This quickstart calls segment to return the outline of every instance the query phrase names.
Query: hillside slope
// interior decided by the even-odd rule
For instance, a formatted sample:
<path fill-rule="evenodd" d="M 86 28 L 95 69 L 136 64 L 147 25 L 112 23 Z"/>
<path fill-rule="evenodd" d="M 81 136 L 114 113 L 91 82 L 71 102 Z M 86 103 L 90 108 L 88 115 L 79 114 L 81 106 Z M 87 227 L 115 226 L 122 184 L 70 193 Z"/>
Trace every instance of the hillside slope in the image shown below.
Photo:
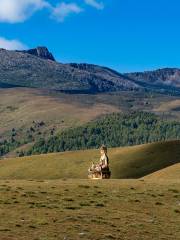
<path fill-rule="evenodd" d="M 85 151 L 79 151 L 41 155 L 19 158 L 14 158 L 0 161 L 0 179 L 47 179 L 70 178 L 78 178 L 82 179 L 87 178 L 87 170 L 92 161 L 98 161 L 99 155 L 99 150 L 87 150 Z M 112 177 L 117 179 L 122 178 L 139 178 L 164 168 L 180 162 L 180 141 L 171 141 L 169 142 L 162 142 L 131 147 L 109 149 L 110 165 L 111 165 Z"/>
<path fill-rule="evenodd" d="M 180 88 L 180 69 L 176 68 L 162 68 L 164 69 L 159 69 L 154 71 L 150 71 L 140 72 L 130 73 L 124 74 L 128 77 L 141 82 L 145 82 L 151 84 L 159 86 L 163 84 L 170 87 L 171 86 Z"/>
<path fill-rule="evenodd" d="M 180 177 L 180 163 L 176 163 L 178 164 L 174 164 L 174 165 L 158 171 L 146 176 L 145 179 L 154 180 L 172 180 L 170 179 L 178 180 Z"/>
<path fill-rule="evenodd" d="M 56 134 L 45 139 L 41 138 L 36 141 L 34 145 L 25 155 L 40 154 L 50 153 L 55 152 L 72 151 L 86 149 L 94 149 L 98 148 L 101 144 L 105 144 L 110 147 L 118 147 L 131 146 L 155 142 L 174 140 L 180 140 L 180 123 L 173 121 L 166 121 L 151 113 L 143 112 L 132 112 L 126 114 L 116 113 L 110 114 L 100 118 L 78 127 L 72 129 L 68 129 L 64 131 L 59 134 Z"/>
<path fill-rule="evenodd" d="M 83 124 L 101 115 L 121 111 L 117 107 L 112 105 L 107 102 L 93 100 L 94 97 L 89 96 L 89 103 L 86 96 L 81 95 L 81 101 L 75 95 L 71 95 L 51 93 L 37 89 L 21 88 L 13 88 L 9 89 L 0 89 L 0 138 L 5 135 L 14 127 L 17 131 L 22 129 L 27 130 L 32 126 L 32 121 L 41 121 L 45 122 L 46 126 L 46 130 L 54 128 L 61 130 L 67 127 L 71 127 Z"/>
<path fill-rule="evenodd" d="M 153 96 L 149 93 L 144 93 L 128 91 L 117 93 L 85 94 L 67 94 L 54 91 L 32 88 L 24 88 L 0 88 L 0 146 L 3 140 L 9 141 L 13 138 L 17 143 L 10 151 L 14 150 L 21 145 L 36 141 L 40 138 L 46 138 L 61 132 L 70 127 L 74 128 L 85 124 L 102 116 L 103 115 L 120 112 L 123 114 L 130 111 L 154 111 L 158 114 L 163 114 L 163 119 L 176 119 L 176 120 L 180 119 L 180 110 L 173 111 L 175 104 L 173 104 L 173 109 L 172 110 L 168 108 L 167 111 L 163 110 L 163 106 L 172 105 L 171 102 L 176 104 L 177 109 L 179 101 L 175 96 L 168 96 L 160 94 L 154 94 Z M 19 148 L 13 152 L 11 156 L 18 156 Z M 146 141 L 141 142 L 133 142 L 134 145 L 145 143 Z M 163 139 L 175 139 L 172 135 Z M 44 122 L 39 128 L 37 125 L 38 123 Z M 159 141 L 161 138 L 155 139 L 150 141 Z M 115 145 L 110 145 L 113 147 L 122 145 L 117 144 Z M 0 155 L 4 155 L 1 151 L 1 145 L 0 148 Z M 109 126 L 110 122 L 105 124 Z M 92 146 L 91 148 L 96 148 L 96 146 Z M 68 150 L 72 150 L 70 147 Z"/>

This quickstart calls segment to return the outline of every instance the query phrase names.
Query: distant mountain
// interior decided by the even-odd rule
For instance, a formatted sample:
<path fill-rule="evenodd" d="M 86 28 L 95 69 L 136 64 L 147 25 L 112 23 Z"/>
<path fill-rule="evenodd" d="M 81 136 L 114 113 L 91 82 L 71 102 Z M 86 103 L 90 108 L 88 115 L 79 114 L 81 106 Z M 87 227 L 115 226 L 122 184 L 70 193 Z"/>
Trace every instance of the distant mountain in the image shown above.
<path fill-rule="evenodd" d="M 153 85 L 160 85 L 160 86 L 164 85 L 168 87 L 175 87 L 180 88 L 180 69 L 176 68 L 163 68 L 165 69 L 160 69 L 153 71 L 137 72 L 133 73 L 129 73 L 125 74 L 125 76 L 138 81 L 147 83 Z"/>
<path fill-rule="evenodd" d="M 41 57 L 31 54 L 26 51 L 8 51 L 0 48 L 0 83 L 9 84 L 16 86 L 20 86 L 59 90 L 63 91 L 76 92 L 101 92 L 123 90 L 128 90 L 137 89 L 140 87 L 131 80 L 130 80 L 125 76 L 107 68 L 105 68 L 93 65 L 86 65 L 88 69 L 80 69 L 73 64 L 62 64 L 54 61 L 50 61 Z"/>
<path fill-rule="evenodd" d="M 180 94 L 180 69 L 163 69 L 150 72 L 121 74 L 111 69 L 91 64 L 78 64 L 76 63 L 64 64 L 56 62 L 53 56 L 46 47 L 36 47 L 38 48 L 22 51 L 9 51 L 4 49 L 0 49 L 0 87 L 17 86 L 50 89 L 73 93 L 90 93 L 131 90 L 138 91 L 154 91 Z"/>

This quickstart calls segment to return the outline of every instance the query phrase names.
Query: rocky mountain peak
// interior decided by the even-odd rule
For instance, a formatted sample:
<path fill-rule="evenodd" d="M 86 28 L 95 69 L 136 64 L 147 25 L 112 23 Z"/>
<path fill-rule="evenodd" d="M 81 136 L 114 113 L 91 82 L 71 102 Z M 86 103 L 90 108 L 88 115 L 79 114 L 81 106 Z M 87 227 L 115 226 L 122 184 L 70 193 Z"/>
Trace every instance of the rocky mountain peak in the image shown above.
<path fill-rule="evenodd" d="M 38 48 L 31 49 L 24 51 L 23 52 L 33 55 L 34 55 L 41 58 L 49 60 L 55 61 L 55 59 L 53 55 L 49 51 L 47 48 L 48 47 L 40 46 L 36 47 Z"/>

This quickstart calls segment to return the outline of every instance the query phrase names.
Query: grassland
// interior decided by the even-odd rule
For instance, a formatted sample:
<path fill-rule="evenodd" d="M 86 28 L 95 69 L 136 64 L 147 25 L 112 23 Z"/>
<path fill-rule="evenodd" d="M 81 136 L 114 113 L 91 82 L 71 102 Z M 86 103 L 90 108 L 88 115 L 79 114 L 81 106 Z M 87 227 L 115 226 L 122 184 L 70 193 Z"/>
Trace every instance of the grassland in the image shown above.
<path fill-rule="evenodd" d="M 5 159 L 0 161 L 0 240 L 79 240 L 83 239 L 88 240 L 108 240 L 112 239 L 121 240 L 179 240 L 180 232 L 180 180 L 179 176 L 180 168 L 180 141 L 170 141 L 170 142 L 150 144 L 132 147 L 109 149 L 109 154 L 113 178 L 133 178 L 144 177 L 136 179 L 87 180 L 87 168 L 92 160 L 97 160 L 99 156 L 99 152 L 94 150 L 60 153 L 35 156 L 21 158 Z"/>
<path fill-rule="evenodd" d="M 178 240 L 180 232 L 180 201 L 180 181 L 173 181 L 133 180 L 109 180 L 101 181 L 79 180 L 49 180 L 51 181 L 15 180 L 4 181 L 0 180 L 0 240 L 59 240 L 63 239 L 74 240 L 84 239 L 89 240 L 106 240 L 110 239 L 125 240 Z"/>
<path fill-rule="evenodd" d="M 166 113 L 168 116 L 168 113 L 173 116 L 175 117 L 176 116 L 179 120 L 180 118 L 179 119 L 180 105 L 180 100 L 178 99 L 174 100 L 165 102 L 161 102 L 160 104 L 155 106 L 153 110 L 156 113 Z"/>
<path fill-rule="evenodd" d="M 166 112 L 170 111 L 169 112 L 173 110 L 174 111 L 179 111 L 180 109 L 180 100 L 178 99 L 176 100 L 170 101 L 167 103 L 168 102 L 160 104 L 158 108 L 155 109 L 155 111 L 160 112 Z"/>
<path fill-rule="evenodd" d="M 62 94 L 54 94 L 52 95 L 46 91 L 39 90 L 35 89 L 19 88 L 13 88 L 11 89 L 0 89 L 0 136 L 6 136 L 9 131 L 14 128 L 18 130 L 25 130 L 29 129 L 32 125 L 32 121 L 41 121 L 45 122 L 45 125 L 43 131 L 47 133 L 49 129 L 54 128 L 59 131 L 67 127 L 71 127 L 83 124 L 101 115 L 121 111 L 117 108 L 109 104 L 97 103 L 90 106 L 85 103 L 84 104 L 75 100 L 73 101 L 72 96 L 70 100 L 68 95 Z"/>
<path fill-rule="evenodd" d="M 33 121 L 44 121 L 46 124 L 43 130 L 46 133 L 50 128 L 54 128 L 58 131 L 66 127 L 72 127 L 85 123 L 102 115 L 114 112 L 122 112 L 130 110 L 149 111 L 154 111 L 157 113 L 162 113 L 167 114 L 167 117 L 178 118 L 180 119 L 179 111 L 163 107 L 175 104 L 175 105 L 179 104 L 179 98 L 177 97 L 155 94 L 132 92 L 125 92 L 109 94 L 64 94 L 62 93 L 36 89 L 26 88 L 13 88 L 9 89 L 0 89 L 0 136 L 6 136 L 12 128 L 16 128 L 18 130 L 29 129 Z"/>
<path fill-rule="evenodd" d="M 11 158 L 0 161 L 0 179 L 51 179 L 68 178 L 87 179 L 87 170 L 92 161 L 97 162 L 99 161 L 99 150 L 84 150 L 78 151 L 40 155 L 18 158 Z M 139 178 L 164 168 L 180 162 L 180 141 L 171 141 L 167 142 L 162 142 L 131 147 L 117 148 L 109 149 L 110 166 L 112 171 L 112 178 L 118 179 L 121 178 L 125 179 L 128 178 Z"/>
<path fill-rule="evenodd" d="M 176 163 L 178 164 L 175 164 L 166 168 L 162 169 L 151 174 L 146 176 L 145 178 L 148 179 L 162 179 L 171 180 L 175 180 L 180 178 L 180 163 Z"/>

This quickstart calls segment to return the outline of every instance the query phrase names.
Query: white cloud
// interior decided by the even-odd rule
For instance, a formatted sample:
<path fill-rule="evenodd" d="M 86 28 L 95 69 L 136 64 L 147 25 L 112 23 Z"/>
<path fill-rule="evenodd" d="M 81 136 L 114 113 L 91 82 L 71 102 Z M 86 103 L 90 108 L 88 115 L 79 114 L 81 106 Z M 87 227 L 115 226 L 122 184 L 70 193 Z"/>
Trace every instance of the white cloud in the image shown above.
<path fill-rule="evenodd" d="M 49 10 L 52 17 L 58 21 L 63 22 L 66 17 L 72 14 L 78 14 L 84 10 L 79 5 L 74 2 L 70 2 L 66 3 L 64 1 L 58 0 L 61 2 L 55 6 L 52 5 L 49 0 L 0 0 L 0 22 L 13 23 L 18 23 L 23 22 L 29 18 L 36 12 L 41 10 L 45 8 Z M 99 2 L 96 0 L 83 0 L 81 1 L 85 1 L 86 4 L 91 6 L 99 10 L 104 8 L 104 6 L 103 2 Z"/>
<path fill-rule="evenodd" d="M 85 3 L 99 10 L 100 10 L 104 9 L 104 5 L 103 2 L 99 2 L 95 0 L 85 0 Z"/>
<path fill-rule="evenodd" d="M 71 14 L 78 14 L 84 10 L 75 3 L 67 3 L 63 2 L 59 4 L 54 8 L 52 10 L 52 17 L 56 19 L 58 21 L 63 22 L 65 18 L 69 16 Z"/>
<path fill-rule="evenodd" d="M 3 48 L 7 50 L 22 50 L 27 49 L 27 46 L 20 42 L 21 41 L 15 40 L 9 40 L 2 37 L 0 37 L 0 48 Z"/>
<path fill-rule="evenodd" d="M 13 23 L 22 22 L 29 18 L 33 13 L 46 7 L 50 7 L 50 5 L 47 1 L 43 0 L 0 0 L 0 22 L 6 22 Z"/>

